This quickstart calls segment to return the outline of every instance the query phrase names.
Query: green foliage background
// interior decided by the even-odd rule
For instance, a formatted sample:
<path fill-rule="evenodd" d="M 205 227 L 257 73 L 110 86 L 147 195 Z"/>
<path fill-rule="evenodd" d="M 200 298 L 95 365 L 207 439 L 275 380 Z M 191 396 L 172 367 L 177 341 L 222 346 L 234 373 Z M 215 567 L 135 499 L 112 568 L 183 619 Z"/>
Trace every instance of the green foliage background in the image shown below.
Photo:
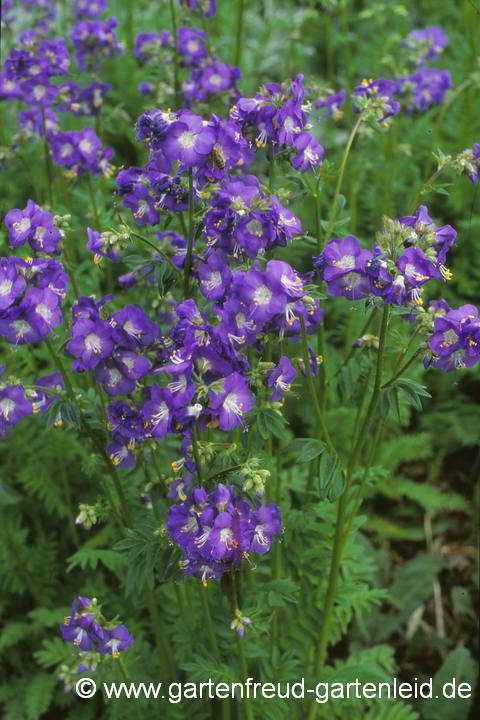
<path fill-rule="evenodd" d="M 225 665 L 210 656 L 198 598 L 190 582 L 177 584 L 168 575 L 176 557 L 158 532 L 165 507 L 159 494 L 150 523 L 143 521 L 119 544 L 115 526 L 107 520 L 88 534 L 74 525 L 78 502 L 96 503 L 101 482 L 110 482 L 82 434 L 49 428 L 37 417 L 25 421 L 0 443 L 0 700 L 5 720 L 69 717 L 75 720 L 132 717 L 129 702 L 76 701 L 56 679 L 58 664 L 72 660 L 72 649 L 60 639 L 58 629 L 75 595 L 97 596 L 111 615 L 119 614 L 138 639 L 127 656 L 131 680 L 157 681 L 169 676 L 168 653 L 153 651 L 160 641 L 151 627 L 149 608 L 158 607 L 157 626 L 169 639 L 181 677 L 190 681 L 237 679 L 228 609 L 219 592 L 214 597 L 214 619 Z M 321 681 L 373 680 L 456 677 L 475 684 L 477 568 L 480 383 L 478 370 L 449 374 L 424 370 L 420 363 L 408 376 L 429 388 L 420 408 L 408 393 L 400 393 L 399 417 L 386 415 L 381 445 L 370 471 L 368 496 L 345 555 L 327 667 Z M 454 90 L 479 66 L 480 9 L 470 0 L 395 2 L 251 0 L 247 3 L 241 89 L 248 96 L 266 81 L 281 81 L 300 72 L 333 90 L 350 89 L 364 77 L 391 77 L 399 42 L 414 28 L 437 24 L 446 30 L 450 43 L 435 66 L 451 70 Z M 291 441 L 314 435 L 314 420 L 304 414 L 306 395 L 299 386 L 286 404 L 289 425 L 272 430 L 283 460 L 278 485 L 284 523 L 282 580 L 273 580 L 268 562 L 256 568 L 255 595 L 244 588 L 244 612 L 255 621 L 247 643 L 247 655 L 259 679 L 278 681 L 298 681 L 305 663 L 312 669 L 314 640 L 325 595 L 335 511 L 334 504 L 321 500 L 316 487 L 309 514 L 300 509 L 298 498 L 308 485 L 308 463 L 301 463 Z M 454 154 L 480 140 L 479 84 L 423 114 L 397 117 L 390 132 L 357 139 L 344 183 L 343 230 L 369 244 L 385 213 L 394 218 L 411 212 L 415 196 L 429 172 L 432 148 Z M 438 289 L 452 306 L 480 302 L 480 192 L 464 178 L 447 178 L 443 192 L 422 197 L 437 224 L 451 223 L 458 231 L 457 247 L 450 253 L 454 281 Z M 163 68 L 141 67 L 127 55 L 106 61 L 99 79 L 112 83 L 99 129 L 103 142 L 114 146 L 116 166 L 142 165 L 146 155 L 134 137 L 133 121 L 153 103 L 137 94 L 138 82 L 159 79 Z M 333 374 L 364 322 L 363 309 L 345 302 L 329 303 L 326 318 L 330 373 L 328 422 L 339 446 L 348 447 L 354 430 L 355 382 L 366 375 L 373 360 L 366 354 L 334 378 Z M 17 103 L 1 104 L 0 216 L 32 199 L 47 203 L 42 143 L 18 137 L 15 152 L 7 152 L 16 131 Z M 57 174 L 55 212 L 72 214 L 77 282 L 85 294 L 116 290 L 115 278 L 126 266 L 107 274 L 93 265 L 83 245 L 92 214 L 87 184 L 65 181 Z M 466 720 L 473 703 L 433 700 L 422 703 L 363 704 L 338 701 L 320 706 L 319 717 L 376 720 Z M 119 37 L 124 38 L 133 7 L 134 32 L 170 28 L 167 2 L 109 0 L 109 14 L 119 17 Z M 24 379 L 53 370 L 42 347 L 18 348 L 2 345 L 1 358 L 9 374 Z M 218 15 L 209 26 L 209 38 L 220 58 L 231 61 L 234 33 L 233 2 L 218 1 Z M 317 112 L 314 129 L 335 169 L 351 126 L 349 115 L 337 124 Z M 115 223 L 114 179 L 96 179 L 95 192 L 105 226 Z M 179 705 L 161 705 L 162 717 L 207 717 L 221 706 L 187 700 Z M 257 703 L 260 718 L 301 717 L 298 703 L 275 700 Z M 310 234 L 314 235 L 314 210 L 291 181 L 282 182 Z M 124 489 L 133 506 L 148 479 L 140 469 L 123 474 Z M 300 243 L 289 248 L 286 257 L 301 270 L 308 270 L 313 249 Z M 440 637 L 433 599 L 440 587 L 446 634 Z M 159 704 L 136 701 L 143 720 L 159 716 Z M 139 289 L 129 299 L 152 309 L 158 301 Z M 59 19 L 59 35 L 67 32 L 71 4 L 64 2 Z M 165 464 L 175 457 L 174 445 L 164 442 L 158 456 Z M 410 328 L 404 327 L 395 338 L 396 353 L 404 349 Z M 265 420 L 266 434 L 259 432 L 257 455 L 270 462 L 261 452 L 271 433 Z M 327 217 L 334 187 L 321 200 L 321 217 Z M 84 119 L 68 118 L 68 128 L 80 129 Z M 5 232 L 2 228 L 0 253 L 9 254 Z M 11 39 L 4 35 L 4 54 Z"/>

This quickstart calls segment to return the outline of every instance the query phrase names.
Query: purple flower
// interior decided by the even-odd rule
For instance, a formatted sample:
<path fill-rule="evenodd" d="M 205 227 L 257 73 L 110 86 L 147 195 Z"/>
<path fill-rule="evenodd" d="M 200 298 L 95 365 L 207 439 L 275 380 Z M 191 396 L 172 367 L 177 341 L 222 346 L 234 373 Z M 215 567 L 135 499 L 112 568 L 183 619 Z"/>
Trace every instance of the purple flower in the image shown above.
<path fill-rule="evenodd" d="M 198 65 L 201 60 L 206 57 L 208 53 L 205 42 L 205 32 L 192 28 L 180 27 L 177 32 L 177 47 L 179 55 L 183 58 L 184 65 Z"/>
<path fill-rule="evenodd" d="M 26 313 L 26 318 L 31 327 L 37 332 L 38 336 L 43 338 L 47 335 L 56 327 L 63 324 L 63 315 L 61 310 L 59 297 L 49 289 L 28 288 L 19 308 L 24 308 Z"/>
<path fill-rule="evenodd" d="M 410 111 L 413 109 L 421 111 L 425 111 L 429 108 L 431 104 L 439 104 L 443 103 L 446 92 L 452 88 L 452 79 L 450 71 L 423 67 L 412 75 L 398 81 L 399 89 L 404 95 L 408 92 L 412 104 Z"/>
<path fill-rule="evenodd" d="M 180 161 L 187 169 L 204 164 L 215 143 L 215 135 L 212 127 L 205 124 L 202 118 L 187 110 L 178 112 L 178 121 L 169 126 L 166 137 L 161 144 L 161 148 L 167 159 L 173 162 Z"/>
<path fill-rule="evenodd" d="M 59 628 L 65 641 L 70 642 L 83 651 L 93 651 L 103 654 L 110 654 L 115 657 L 119 656 L 120 652 L 126 650 L 134 640 L 133 636 L 129 633 L 125 625 L 117 625 L 112 627 L 112 623 L 106 621 L 96 600 L 87 597 L 79 596 L 74 601 L 72 605 L 72 615 L 65 618 L 64 624 Z"/>
<path fill-rule="evenodd" d="M 343 117 L 343 112 L 338 108 L 343 107 L 348 93 L 344 90 L 343 90 L 335 94 L 329 95 L 319 101 L 315 102 L 314 107 L 317 108 L 327 108 L 327 116 L 333 116 L 335 120 Z"/>
<path fill-rule="evenodd" d="M 274 388 L 269 398 L 269 402 L 280 401 L 283 397 L 285 392 L 289 391 L 296 376 L 296 371 L 288 357 L 282 356 L 277 366 L 268 376 L 268 386 Z"/>
<path fill-rule="evenodd" d="M 27 206 L 24 210 L 14 209 L 10 210 L 5 216 L 4 223 L 8 228 L 9 242 L 12 247 L 23 245 L 25 241 L 29 239 L 33 233 L 32 223 L 32 219 L 35 213 L 40 209 L 33 201 L 29 200 Z"/>
<path fill-rule="evenodd" d="M 433 332 L 428 341 L 428 345 L 433 354 L 432 366 L 447 371 L 474 366 L 480 359 L 480 319 L 478 309 L 472 305 L 464 305 L 455 310 L 449 310 L 441 316 L 435 316 Z"/>
<path fill-rule="evenodd" d="M 110 233 L 100 233 L 91 229 L 90 227 L 87 227 L 87 249 L 94 253 L 94 262 L 98 264 L 103 257 L 107 257 L 111 262 L 118 263 L 120 259 L 120 255 L 118 249 L 118 237 Z"/>
<path fill-rule="evenodd" d="M 333 281 L 342 276 L 352 273 L 361 273 L 365 266 L 366 261 L 372 257 L 372 253 L 366 250 L 361 250 L 359 240 L 351 235 L 344 238 L 331 240 L 326 246 L 324 252 L 324 260 L 326 264 L 324 272 L 324 278 L 327 283 Z"/>
<path fill-rule="evenodd" d="M 7 310 L 0 313 L 0 335 L 4 337 L 10 344 L 19 345 L 40 342 L 42 339 L 36 327 L 27 316 L 27 308 L 24 305 L 11 307 Z"/>
<path fill-rule="evenodd" d="M 128 305 L 111 315 L 110 324 L 113 329 L 112 336 L 116 344 L 120 345 L 130 350 L 136 350 L 139 348 L 149 348 L 159 335 L 159 326 L 151 320 L 147 314 L 140 307 L 133 305 Z"/>
<path fill-rule="evenodd" d="M 24 388 L 20 385 L 9 385 L 0 389 L 0 436 L 4 436 L 8 430 L 22 420 L 26 415 L 31 415 L 33 411 L 32 402 L 25 397 Z"/>
<path fill-rule="evenodd" d="M 134 638 L 128 631 L 125 625 L 120 625 L 109 630 L 105 630 L 104 633 L 103 641 L 96 649 L 97 652 L 101 654 L 109 654 L 117 658 L 123 650 L 124 651 L 130 647 L 133 642 Z"/>
<path fill-rule="evenodd" d="M 235 371 L 223 380 L 223 392 L 218 392 L 210 391 L 209 394 L 212 409 L 216 411 L 219 415 L 221 430 L 229 430 L 244 424 L 243 416 L 252 409 L 255 400 L 248 388 L 248 381 Z"/>
<path fill-rule="evenodd" d="M 15 262 L 10 258 L 0 258 L 0 311 L 4 311 L 15 302 L 16 298 L 22 295 L 26 287 L 26 282 L 23 276 L 17 272 L 17 268 Z"/>
<path fill-rule="evenodd" d="M 206 17 L 210 17 L 215 15 L 216 11 L 216 0 L 179 0 L 179 5 L 198 11 Z"/>
<path fill-rule="evenodd" d="M 94 320 L 86 319 L 79 319 L 74 322 L 72 329 L 72 339 L 67 346 L 68 351 L 76 358 L 73 364 L 73 370 L 89 370 L 95 368 L 99 363 L 103 359 L 110 355 L 114 347 L 112 336 L 112 328 L 105 322 L 99 319 Z"/>
<path fill-rule="evenodd" d="M 73 9 L 77 17 L 83 17 L 98 18 L 107 8 L 108 0 L 74 0 L 73 5 Z"/>
<path fill-rule="evenodd" d="M 435 60 L 438 54 L 442 52 L 444 47 L 448 46 L 448 38 L 443 29 L 439 26 L 430 26 L 422 30 L 415 30 L 409 33 L 405 41 L 405 45 L 409 47 L 414 48 L 420 44 L 427 43 L 428 49 L 426 53 L 421 57 L 419 63 L 423 63 L 425 59 Z"/>
<path fill-rule="evenodd" d="M 154 384 L 148 388 L 148 395 L 149 399 L 145 402 L 141 412 L 149 432 L 154 438 L 161 438 L 166 436 L 170 430 L 172 422 L 171 401 L 171 395 L 167 389 L 158 386 Z"/>
<path fill-rule="evenodd" d="M 223 297 L 231 280 L 232 276 L 228 263 L 226 254 L 221 250 L 212 250 L 208 255 L 206 261 L 199 266 L 197 271 L 200 279 L 200 289 L 203 295 L 209 300 L 218 300 Z"/>
<path fill-rule="evenodd" d="M 321 163 L 324 157 L 324 148 L 318 142 L 314 136 L 307 132 L 301 132 L 294 140 L 293 145 L 297 153 L 292 160 L 292 164 L 294 168 L 302 172 L 312 169 Z"/>
<path fill-rule="evenodd" d="M 79 71 L 86 70 L 85 55 L 92 55 L 97 60 L 100 55 L 112 56 L 123 52 L 123 45 L 117 41 L 115 28 L 117 24 L 116 18 L 111 17 L 102 22 L 79 21 L 72 27 L 71 36 L 72 42 L 76 51 L 76 60 Z"/>
<path fill-rule="evenodd" d="M 58 90 L 57 86 L 50 83 L 49 78 L 45 75 L 38 75 L 30 79 L 23 81 L 21 85 L 25 102 L 32 105 L 51 106 L 54 102 L 56 98 Z"/>
<path fill-rule="evenodd" d="M 203 583 L 211 579 L 218 579 L 225 572 L 237 567 L 250 552 L 267 553 L 270 547 L 274 536 L 281 531 L 279 511 L 276 505 L 264 506 L 254 510 L 248 502 L 240 497 L 233 486 L 226 486 L 219 483 L 215 490 L 208 495 L 202 488 L 196 488 L 190 491 L 190 495 L 181 504 L 172 506 L 168 512 L 167 529 L 173 539 L 182 549 L 184 553 L 183 572 L 197 576 Z"/>
<path fill-rule="evenodd" d="M 272 319 L 276 315 L 283 313 L 287 302 L 287 298 L 284 292 L 279 291 L 276 278 L 269 273 L 261 272 L 257 270 L 251 270 L 246 273 L 242 272 L 235 273 L 232 286 L 232 295 L 243 301 L 250 309 L 248 318 L 257 322 L 266 322 Z"/>
<path fill-rule="evenodd" d="M 272 544 L 273 537 L 281 532 L 280 512 L 278 506 L 274 504 L 269 505 L 260 507 L 254 514 L 255 522 L 253 538 L 251 544 L 251 550 L 256 553 L 263 554 L 268 552 Z"/>
<path fill-rule="evenodd" d="M 166 54 L 161 52 L 161 48 L 167 48 L 172 46 L 172 38 L 171 33 L 165 30 L 160 33 L 141 33 L 136 36 L 136 40 L 134 54 L 141 62 L 147 62 L 156 59 L 162 58 L 164 63 L 167 59 Z"/>

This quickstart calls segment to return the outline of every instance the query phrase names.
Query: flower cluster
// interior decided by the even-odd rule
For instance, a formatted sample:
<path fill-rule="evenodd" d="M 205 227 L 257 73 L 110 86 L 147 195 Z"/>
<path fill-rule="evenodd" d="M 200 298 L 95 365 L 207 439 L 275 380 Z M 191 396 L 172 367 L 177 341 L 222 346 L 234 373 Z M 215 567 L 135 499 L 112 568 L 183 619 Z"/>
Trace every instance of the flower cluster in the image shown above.
<path fill-rule="evenodd" d="M 20 384 L 4 384 L 3 381 L 0 385 L 0 437 L 6 435 L 9 430 L 27 416 L 32 415 L 33 409 L 31 400 L 26 397 L 24 389 Z"/>
<path fill-rule="evenodd" d="M 81 20 L 73 25 L 71 32 L 71 39 L 76 52 L 76 61 L 78 69 L 82 71 L 86 70 L 86 58 L 90 57 L 94 66 L 98 64 L 99 57 L 112 56 L 123 53 L 123 44 L 119 42 L 116 37 L 116 30 L 117 20 L 114 16 L 102 21 L 93 21 Z"/>
<path fill-rule="evenodd" d="M 297 75 L 293 81 L 282 84 L 268 83 L 252 98 L 241 97 L 230 110 L 230 115 L 248 136 L 252 130 L 257 147 L 269 146 L 275 152 L 283 148 L 290 148 L 293 152 L 292 164 L 297 169 L 303 171 L 313 168 L 320 164 L 324 157 L 324 149 L 313 135 L 308 132 L 308 115 L 311 105 L 306 99 L 306 92 L 303 75 Z"/>
<path fill-rule="evenodd" d="M 95 598 L 91 599 L 87 597 L 79 596 L 72 602 L 72 615 L 65 618 L 65 623 L 59 627 L 65 641 L 70 642 L 82 651 L 94 651 L 99 654 L 119 657 L 121 653 L 130 647 L 134 639 L 124 624 L 115 625 L 111 622 L 106 621 Z"/>
<path fill-rule="evenodd" d="M 107 10 L 108 0 L 73 0 L 73 10 L 77 18 L 98 18 L 101 14 Z"/>
<path fill-rule="evenodd" d="M 466 174 L 472 183 L 475 184 L 478 180 L 480 176 L 480 143 L 475 143 L 473 148 L 465 150 L 454 159 L 453 164 L 456 170 L 461 174 Z"/>
<path fill-rule="evenodd" d="M 371 294 L 382 297 L 386 302 L 397 305 L 422 304 L 422 287 L 432 278 L 448 280 L 453 276 L 444 264 L 449 248 L 455 244 L 456 232 L 450 225 L 436 227 L 429 216 L 426 206 L 419 206 L 415 216 L 405 216 L 395 220 L 384 218 L 385 225 L 371 251 L 361 249 L 358 239 L 351 236 L 330 241 L 326 246 L 323 255 L 314 257 L 314 264 L 321 272 L 331 295 L 341 295 L 351 300 L 357 300 Z"/>
<path fill-rule="evenodd" d="M 226 572 L 239 566 L 242 560 L 248 558 L 251 553 L 265 554 L 270 550 L 274 537 L 280 533 L 281 528 L 279 508 L 274 504 L 261 506 L 256 509 L 238 495 L 234 486 L 226 486 L 219 483 L 213 492 L 208 493 L 202 488 L 195 488 L 190 495 L 183 503 L 171 506 L 168 513 L 167 529 L 173 540 L 182 548 L 184 555 L 182 566 L 184 572 L 199 578 L 203 582 L 219 578 Z"/>
<path fill-rule="evenodd" d="M 179 0 L 179 4 L 184 7 L 195 10 L 201 14 L 205 17 L 210 17 L 215 15 L 216 11 L 216 0 Z"/>
<path fill-rule="evenodd" d="M 433 330 L 428 339 L 429 352 L 425 359 L 425 367 L 430 366 L 447 371 L 472 367 L 480 361 L 480 314 L 477 307 L 467 304 L 453 310 L 443 301 L 442 313 L 437 313 L 433 321 Z"/>
<path fill-rule="evenodd" d="M 414 30 L 408 35 L 404 43 L 408 47 L 412 49 L 420 48 L 421 56 L 417 60 L 418 64 L 423 64 L 425 60 L 435 60 L 438 54 L 440 54 L 448 44 L 448 38 L 443 29 L 439 26 L 431 26 L 421 30 Z"/>
<path fill-rule="evenodd" d="M 134 54 L 142 64 L 153 61 L 166 62 L 171 62 L 172 58 L 172 37 L 169 31 L 164 30 L 159 33 L 147 32 L 149 33 L 141 33 L 136 36 Z"/>
<path fill-rule="evenodd" d="M 96 175 L 100 174 L 108 176 L 112 173 L 112 167 L 108 160 L 114 155 L 111 147 L 102 148 L 100 140 L 92 128 L 86 128 L 77 132 L 57 132 L 51 135 L 50 141 L 53 159 L 56 164 L 68 168 L 70 177 L 78 177 L 88 172 Z"/>

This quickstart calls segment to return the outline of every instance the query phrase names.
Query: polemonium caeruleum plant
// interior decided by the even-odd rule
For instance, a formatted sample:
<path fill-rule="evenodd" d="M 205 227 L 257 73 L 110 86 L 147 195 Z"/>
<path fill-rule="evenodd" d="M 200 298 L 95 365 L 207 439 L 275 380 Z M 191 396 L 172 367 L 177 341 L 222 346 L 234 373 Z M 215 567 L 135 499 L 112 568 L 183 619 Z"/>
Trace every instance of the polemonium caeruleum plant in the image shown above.
<path fill-rule="evenodd" d="M 96 492 L 68 499 L 79 510 L 65 512 L 77 548 L 68 569 L 106 567 L 115 580 L 84 584 L 80 572 L 72 608 L 55 636 L 38 656 L 43 665 L 56 665 L 66 693 L 55 705 L 80 717 L 129 717 L 132 702 L 74 708 L 77 676 L 172 683 L 227 682 L 334 682 L 336 677 L 390 680 L 395 670 L 390 646 L 374 641 L 340 660 L 334 651 L 352 621 L 385 599 L 385 591 L 366 554 L 359 512 L 367 492 L 382 475 L 376 463 L 387 421 L 401 423 L 406 403 L 419 410 L 428 388 L 405 374 L 412 368 L 449 372 L 476 367 L 480 358 L 480 315 L 470 301 L 453 308 L 437 295 L 453 277 L 448 265 L 462 239 L 456 229 L 424 203 L 443 173 L 466 175 L 472 184 L 479 182 L 480 144 L 448 156 L 441 151 L 399 216 L 375 216 L 373 237 L 355 237 L 341 216 L 346 170 L 359 144 L 393 133 L 401 115 L 413 124 L 435 105 L 447 106 L 453 86 L 450 70 L 435 66 L 449 39 L 439 25 L 414 30 L 397 43 L 398 60 L 389 77 L 355 78 L 350 87 L 320 88 L 297 67 L 292 75 L 245 91 L 242 80 L 246 2 L 237 0 L 232 49 L 212 39 L 220 2 L 164 2 L 169 27 L 143 27 L 130 2 L 120 23 L 103 1 L 75 0 L 67 33 L 57 36 L 56 2 L 24 2 L 40 22 L 12 36 L 0 78 L 1 100 L 18 105 L 19 129 L 11 148 L 18 153 L 25 142 L 42 144 L 44 193 L 34 187 L 22 204 L 3 213 L 8 253 L 0 258 L 0 335 L 9 351 L 0 386 L 0 435 L 5 436 L 27 416 L 41 415 L 49 434 L 69 433 L 88 449 Z M 294 717 L 415 718 L 414 709 L 395 702 L 390 716 L 380 702 L 352 705 L 341 695 L 335 708 L 323 704 L 317 690 L 300 702 L 284 688 L 269 696 L 212 697 L 196 706 L 198 688 L 185 686 L 180 712 L 206 717 Z M 126 53 L 142 72 L 138 93 L 152 105 L 136 116 L 132 136 L 136 161 L 115 166 L 114 136 L 104 110 L 114 84 L 102 81 L 104 66 L 123 62 Z M 326 330 L 338 306 L 365 318 L 357 338 L 345 337 L 343 358 Z M 79 243 L 75 203 L 62 198 L 66 180 L 90 205 Z M 331 412 L 341 393 L 350 401 L 344 428 L 332 421 Z M 339 147 L 327 147 L 328 128 L 345 117 L 346 132 Z M 159 708 L 139 698 L 132 715 L 158 717 Z M 304 423 L 289 429 L 289 407 L 300 403 Z M 101 608 L 112 604 L 126 623 L 106 619 Z M 179 700 L 161 706 L 164 717 L 177 717 Z M 45 702 L 28 705 L 27 717 L 41 717 Z M 479 82 L 474 71 L 454 93 Z M 78 534 L 95 528 L 95 539 L 81 543 Z M 15 24 L 15 9 L 6 3 L 7 23 Z M 410 337 L 399 351 L 396 337 L 407 331 Z"/>

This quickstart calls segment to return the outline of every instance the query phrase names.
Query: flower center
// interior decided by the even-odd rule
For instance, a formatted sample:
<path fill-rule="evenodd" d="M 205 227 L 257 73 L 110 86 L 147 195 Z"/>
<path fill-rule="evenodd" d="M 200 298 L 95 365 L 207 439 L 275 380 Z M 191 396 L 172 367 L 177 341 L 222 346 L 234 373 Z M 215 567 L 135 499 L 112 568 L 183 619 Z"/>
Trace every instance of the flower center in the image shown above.
<path fill-rule="evenodd" d="M 7 421 L 9 414 L 16 408 L 16 403 L 12 399 L 8 398 L 3 398 L 0 402 L 0 413 Z"/>
<path fill-rule="evenodd" d="M 255 305 L 267 305 L 270 301 L 272 297 L 272 291 L 265 285 L 261 285 L 255 290 L 253 298 Z"/>
<path fill-rule="evenodd" d="M 243 413 L 243 403 L 239 402 L 236 394 L 232 392 L 227 395 L 224 401 L 223 405 L 224 409 L 228 412 L 232 412 L 238 416 L 241 416 Z"/>
<path fill-rule="evenodd" d="M 233 536 L 232 530 L 229 528 L 222 528 L 220 531 L 220 543 L 228 545 L 231 543 Z"/>
<path fill-rule="evenodd" d="M 92 152 L 93 148 L 93 146 L 91 142 L 87 139 L 82 139 L 79 144 L 79 147 L 82 152 L 88 154 Z"/>
<path fill-rule="evenodd" d="M 210 83 L 216 87 L 220 87 L 222 83 L 222 77 L 218 74 L 213 74 L 210 78 Z"/>
<path fill-rule="evenodd" d="M 47 306 L 43 304 L 39 304 L 36 308 L 36 312 L 48 323 L 50 320 L 52 315 L 52 311 Z"/>
<path fill-rule="evenodd" d="M 185 149 L 190 149 L 194 147 L 195 143 L 195 133 L 192 131 L 185 131 L 178 137 L 178 142 L 181 147 Z"/>
<path fill-rule="evenodd" d="M 29 333 L 32 329 L 30 325 L 27 321 L 23 320 L 17 320 L 12 323 L 14 331 L 18 339 L 22 338 Z"/>
<path fill-rule="evenodd" d="M 8 279 L 4 279 L 0 284 L 0 296 L 5 296 L 10 294 L 13 285 L 13 281 Z"/>
<path fill-rule="evenodd" d="M 335 262 L 335 266 L 343 270 L 352 270 L 355 266 L 355 257 L 351 255 L 346 255 L 341 258 Z"/>
<path fill-rule="evenodd" d="M 40 85 L 39 86 L 35 86 L 33 90 L 33 93 L 35 100 L 39 101 L 44 97 L 46 93 L 46 89 L 44 86 Z"/>
<path fill-rule="evenodd" d="M 72 153 L 73 149 L 72 145 L 68 143 L 61 145 L 61 149 L 60 154 L 62 158 L 64 158 L 68 156 Z"/>
<path fill-rule="evenodd" d="M 102 345 L 100 337 L 93 333 L 89 333 L 85 339 L 85 347 L 91 352 L 97 354 L 101 353 L 102 349 Z"/>

